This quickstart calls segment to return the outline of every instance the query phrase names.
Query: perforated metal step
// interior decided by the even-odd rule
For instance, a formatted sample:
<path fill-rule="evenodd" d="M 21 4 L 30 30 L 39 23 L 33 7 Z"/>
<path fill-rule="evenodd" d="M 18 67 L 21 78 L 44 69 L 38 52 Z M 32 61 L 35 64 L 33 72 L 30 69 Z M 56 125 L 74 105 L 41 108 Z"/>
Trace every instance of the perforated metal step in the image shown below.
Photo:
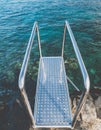
<path fill-rule="evenodd" d="M 35 105 L 34 114 L 36 127 L 71 127 L 72 117 L 71 115 L 70 102 L 68 87 L 67 83 L 65 70 L 63 58 L 61 57 L 42 57 L 40 60 L 38 77 L 37 84 L 36 96 L 35 101 Z"/>

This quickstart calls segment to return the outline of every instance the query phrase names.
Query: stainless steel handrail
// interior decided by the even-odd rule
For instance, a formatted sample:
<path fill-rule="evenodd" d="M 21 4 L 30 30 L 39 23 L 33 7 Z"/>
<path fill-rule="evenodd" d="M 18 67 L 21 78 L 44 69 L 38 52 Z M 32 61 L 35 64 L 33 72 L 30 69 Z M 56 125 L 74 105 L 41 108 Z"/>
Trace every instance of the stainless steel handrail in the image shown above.
<path fill-rule="evenodd" d="M 38 24 L 36 21 L 33 26 L 31 34 L 27 47 L 26 51 L 22 65 L 19 77 L 18 85 L 20 89 L 22 96 L 24 100 L 24 102 L 28 111 L 29 115 L 31 119 L 32 123 L 34 126 L 35 127 L 34 117 L 33 116 L 30 104 L 29 103 L 26 92 L 24 87 L 25 83 L 25 78 L 28 65 L 28 62 L 30 58 L 30 55 L 32 47 L 36 33 L 37 33 L 38 42 L 39 48 L 40 57 L 42 57 L 41 49 L 40 38 L 38 26 Z"/>
<path fill-rule="evenodd" d="M 31 34 L 27 47 L 23 62 L 20 73 L 19 78 L 19 86 L 21 90 L 24 86 L 25 81 L 25 77 L 27 69 L 28 63 L 30 56 L 31 51 L 35 36 L 37 30 L 38 41 L 39 47 L 40 57 L 42 57 L 41 49 L 40 38 L 38 26 L 37 22 L 35 22 L 33 27 L 32 30 Z"/>
<path fill-rule="evenodd" d="M 72 126 L 73 127 L 74 127 L 76 122 L 77 118 L 78 117 L 83 105 L 85 104 L 86 99 L 89 92 L 90 86 L 90 82 L 88 74 L 85 66 L 81 55 L 79 49 L 77 45 L 77 43 L 74 37 L 73 33 L 69 24 L 68 21 L 65 21 L 64 33 L 63 37 L 62 50 L 62 56 L 63 58 L 64 49 L 64 45 L 66 37 L 66 30 L 68 30 L 69 35 L 72 42 L 73 47 L 78 61 L 80 67 L 80 71 L 81 70 L 84 82 L 84 86 L 85 88 L 83 92 L 82 93 L 82 97 L 81 95 L 80 101 L 78 105 L 73 119 Z"/>

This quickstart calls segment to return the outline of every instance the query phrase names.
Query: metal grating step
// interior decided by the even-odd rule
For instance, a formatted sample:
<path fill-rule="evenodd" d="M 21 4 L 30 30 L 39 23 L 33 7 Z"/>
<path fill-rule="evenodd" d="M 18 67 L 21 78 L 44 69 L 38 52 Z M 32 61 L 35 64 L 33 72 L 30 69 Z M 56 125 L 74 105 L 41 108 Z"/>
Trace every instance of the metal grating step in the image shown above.
<path fill-rule="evenodd" d="M 35 107 L 34 114 L 36 127 L 71 127 L 72 118 L 71 114 L 69 94 L 65 71 L 63 58 L 61 57 L 42 57 L 40 60 L 38 77 L 37 86 L 35 103 Z"/>

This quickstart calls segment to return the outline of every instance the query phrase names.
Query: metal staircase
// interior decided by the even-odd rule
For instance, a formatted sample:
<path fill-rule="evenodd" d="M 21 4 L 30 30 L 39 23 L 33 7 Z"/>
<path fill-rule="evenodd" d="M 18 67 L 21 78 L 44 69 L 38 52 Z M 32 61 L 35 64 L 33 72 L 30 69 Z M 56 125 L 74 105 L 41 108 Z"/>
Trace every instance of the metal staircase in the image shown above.
<path fill-rule="evenodd" d="M 28 44 L 23 62 L 20 73 L 19 78 L 19 86 L 23 100 L 25 104 L 31 120 L 32 126 L 35 128 L 61 128 L 59 127 L 66 128 L 73 128 L 75 125 L 78 116 L 87 98 L 88 92 L 89 94 L 90 84 L 89 77 L 80 53 L 75 39 L 69 24 L 66 20 L 65 24 L 62 48 L 62 55 L 58 57 L 43 57 L 41 52 L 41 48 L 39 31 L 37 22 L 35 22 L 32 31 Z M 64 50 L 64 46 L 66 34 L 66 30 L 68 30 L 72 43 L 78 62 L 81 70 L 84 82 L 84 88 L 78 105 L 75 113 L 73 117 L 72 116 L 70 101 L 70 99 L 68 87 L 68 82 L 69 82 L 78 90 L 76 86 L 69 78 L 66 74 L 65 69 L 63 56 Z M 33 114 L 24 86 L 26 73 L 32 47 L 33 42 L 34 44 L 34 39 L 36 35 L 37 32 L 40 57 L 38 74 L 36 92 L 34 110 L 34 114 Z"/>

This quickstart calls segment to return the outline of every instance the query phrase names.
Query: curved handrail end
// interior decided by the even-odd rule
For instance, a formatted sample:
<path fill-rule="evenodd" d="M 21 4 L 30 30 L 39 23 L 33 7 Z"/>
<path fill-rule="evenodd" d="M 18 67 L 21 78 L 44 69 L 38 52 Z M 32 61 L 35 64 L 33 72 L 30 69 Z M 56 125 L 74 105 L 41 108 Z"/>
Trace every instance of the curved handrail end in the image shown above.
<path fill-rule="evenodd" d="M 34 25 L 37 25 L 39 23 L 36 21 L 35 20 Z"/>
<path fill-rule="evenodd" d="M 19 78 L 18 83 L 19 88 L 21 91 L 24 87 L 24 78 Z"/>
<path fill-rule="evenodd" d="M 90 81 L 89 76 L 87 76 L 85 81 L 84 84 L 84 85 L 86 89 L 86 93 L 89 93 L 90 89 Z"/>

